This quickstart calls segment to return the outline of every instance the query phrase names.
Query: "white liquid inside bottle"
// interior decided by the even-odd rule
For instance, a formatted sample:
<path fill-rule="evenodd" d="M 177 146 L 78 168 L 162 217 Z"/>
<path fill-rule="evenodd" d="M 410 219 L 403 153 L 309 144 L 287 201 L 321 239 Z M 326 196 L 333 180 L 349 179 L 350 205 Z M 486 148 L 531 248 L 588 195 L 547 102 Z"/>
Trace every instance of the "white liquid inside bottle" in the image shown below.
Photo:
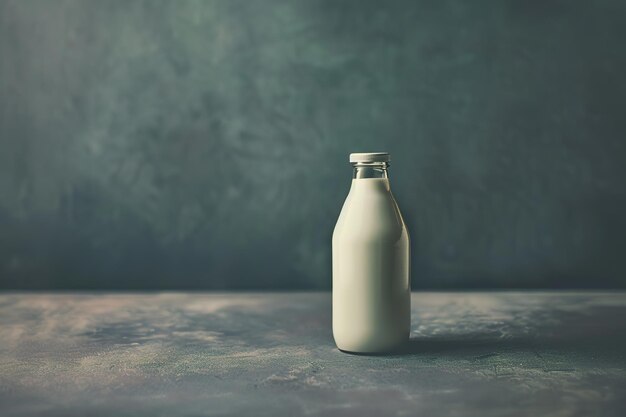
<path fill-rule="evenodd" d="M 391 191 L 387 173 L 389 155 L 385 153 L 351 154 L 351 161 L 356 167 L 350 190 L 334 230 L 332 243 L 333 259 L 333 333 L 336 345 L 343 351 L 361 353 L 371 353 L 392 351 L 408 341 L 410 326 L 410 243 L 407 229 Z"/>

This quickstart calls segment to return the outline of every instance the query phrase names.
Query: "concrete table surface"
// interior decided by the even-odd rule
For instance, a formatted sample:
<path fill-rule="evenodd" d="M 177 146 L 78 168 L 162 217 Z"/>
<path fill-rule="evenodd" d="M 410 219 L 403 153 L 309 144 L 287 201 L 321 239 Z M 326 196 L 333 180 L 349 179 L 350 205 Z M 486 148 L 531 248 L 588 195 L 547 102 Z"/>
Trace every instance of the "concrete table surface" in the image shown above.
<path fill-rule="evenodd" d="M 148 294 L 82 293 L 54 294 L 0 293 L 0 416 L 97 416 L 306 415 L 317 416 L 368 415 L 483 416 L 621 416 L 626 415 L 626 293 L 568 292 L 539 293 L 535 292 L 466 293 L 413 293 L 412 341 L 404 352 L 385 356 L 357 356 L 339 352 L 332 341 L 330 293 L 152 293 Z"/>

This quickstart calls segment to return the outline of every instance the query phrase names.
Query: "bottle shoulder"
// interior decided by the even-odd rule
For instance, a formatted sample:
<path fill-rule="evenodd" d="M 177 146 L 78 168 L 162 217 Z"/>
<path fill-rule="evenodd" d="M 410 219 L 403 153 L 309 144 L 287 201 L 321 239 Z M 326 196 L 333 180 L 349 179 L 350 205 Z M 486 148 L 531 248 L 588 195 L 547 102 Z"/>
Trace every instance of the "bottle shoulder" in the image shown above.
<path fill-rule="evenodd" d="M 364 239 L 384 239 L 388 237 L 393 240 L 397 240 L 403 235 L 409 235 L 397 204 L 388 187 L 384 189 L 375 184 L 374 189 L 365 188 L 357 189 L 354 184 L 345 201 L 334 230 L 333 238 Z"/>

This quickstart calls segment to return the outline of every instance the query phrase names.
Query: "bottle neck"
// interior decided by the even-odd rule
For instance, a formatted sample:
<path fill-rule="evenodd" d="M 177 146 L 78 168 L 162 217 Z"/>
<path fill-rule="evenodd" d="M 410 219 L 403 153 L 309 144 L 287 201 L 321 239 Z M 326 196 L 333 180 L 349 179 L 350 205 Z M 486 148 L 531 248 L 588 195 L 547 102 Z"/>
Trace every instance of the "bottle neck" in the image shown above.
<path fill-rule="evenodd" d="M 377 178 L 388 179 L 388 173 L 387 171 L 389 164 L 388 162 L 373 162 L 367 163 L 359 162 L 357 163 L 351 163 L 354 167 L 353 175 L 353 179 L 362 179 Z"/>

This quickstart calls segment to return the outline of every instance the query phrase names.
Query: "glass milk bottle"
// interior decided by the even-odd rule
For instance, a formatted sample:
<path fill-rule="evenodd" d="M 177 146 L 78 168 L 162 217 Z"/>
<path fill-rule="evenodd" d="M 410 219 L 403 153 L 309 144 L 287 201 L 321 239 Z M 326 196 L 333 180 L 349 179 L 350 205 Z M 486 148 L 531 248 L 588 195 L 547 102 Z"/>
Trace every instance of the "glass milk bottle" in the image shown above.
<path fill-rule="evenodd" d="M 337 346 L 342 351 L 358 353 L 370 353 L 392 351 L 408 341 L 410 328 L 410 244 L 408 231 L 391 191 L 387 171 L 390 159 L 388 153 L 352 153 L 349 161 L 354 167 L 352 184 L 335 227 L 332 240 L 332 318 L 334 339 Z"/>

